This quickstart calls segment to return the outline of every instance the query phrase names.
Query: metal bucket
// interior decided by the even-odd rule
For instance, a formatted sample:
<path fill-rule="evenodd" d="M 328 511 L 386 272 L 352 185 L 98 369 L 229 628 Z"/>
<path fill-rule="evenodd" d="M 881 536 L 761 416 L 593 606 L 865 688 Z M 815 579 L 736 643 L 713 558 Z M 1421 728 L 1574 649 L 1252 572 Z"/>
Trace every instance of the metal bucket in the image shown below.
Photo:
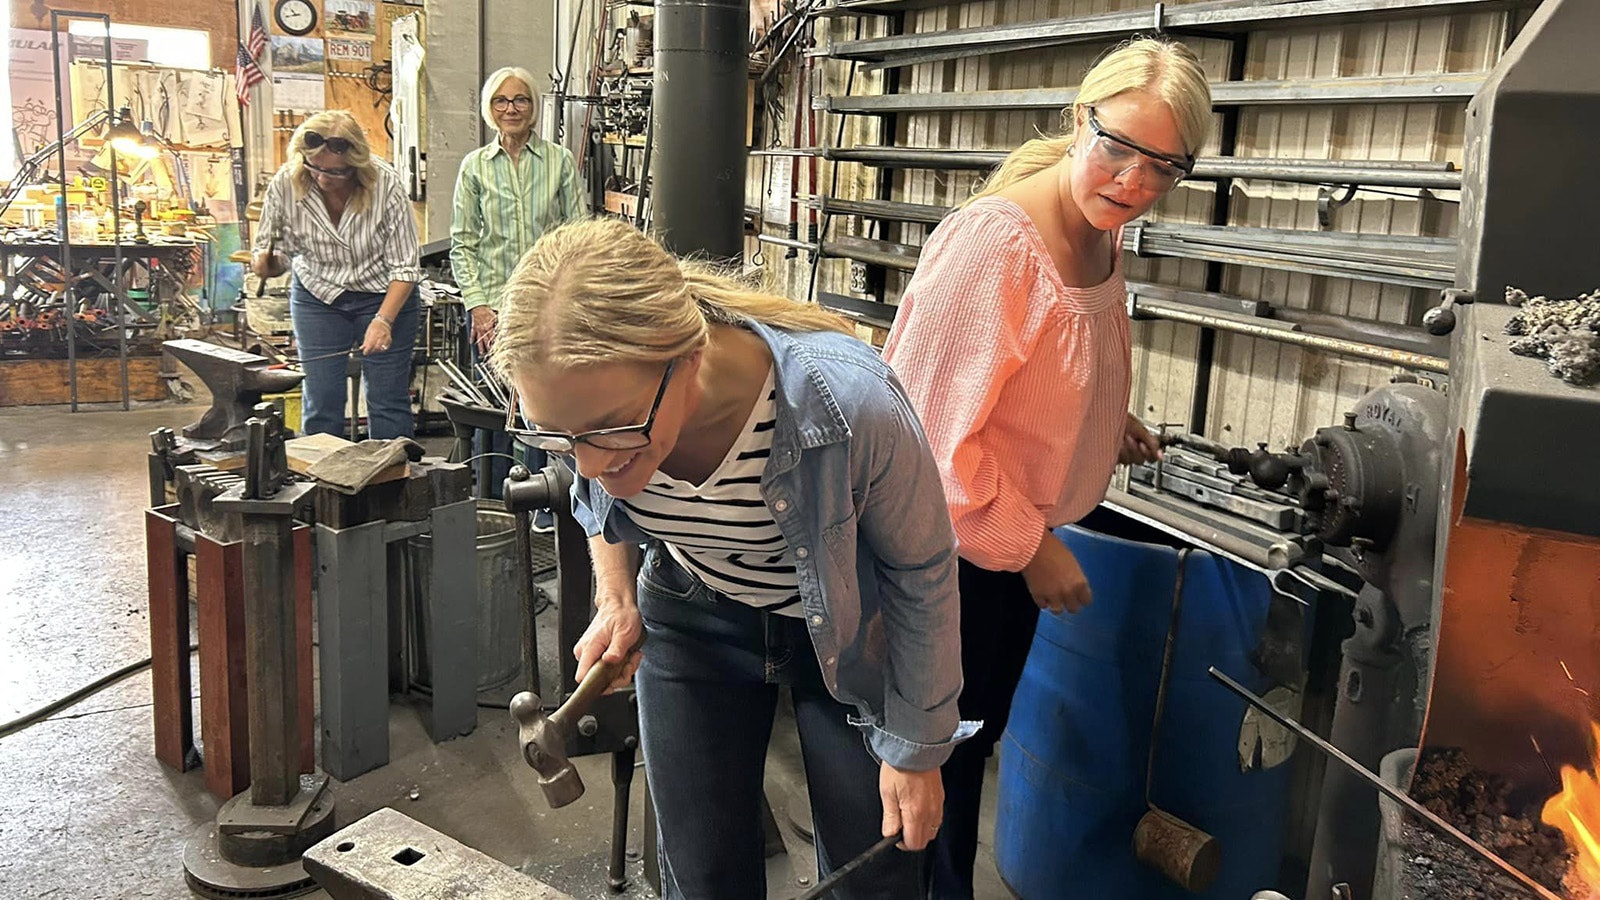
<path fill-rule="evenodd" d="M 517 567 L 515 519 L 498 501 L 480 500 L 477 512 L 476 575 L 480 612 L 476 632 L 479 692 L 501 688 L 521 673 L 521 606 L 516 587 Z M 428 645 L 428 607 L 432 549 L 431 535 L 423 534 L 408 539 L 405 550 L 405 587 L 404 608 L 407 678 L 412 687 L 431 689 L 431 655 Z"/>

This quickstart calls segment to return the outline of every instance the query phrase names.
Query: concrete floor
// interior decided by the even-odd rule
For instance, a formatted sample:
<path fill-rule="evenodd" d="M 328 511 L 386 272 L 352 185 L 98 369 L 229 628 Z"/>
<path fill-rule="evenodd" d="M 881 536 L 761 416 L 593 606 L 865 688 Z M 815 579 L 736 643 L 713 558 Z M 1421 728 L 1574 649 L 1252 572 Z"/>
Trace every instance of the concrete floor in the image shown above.
<path fill-rule="evenodd" d="M 142 513 L 148 501 L 144 457 L 150 430 L 195 421 L 205 406 L 158 404 L 132 409 L 11 408 L 0 410 L 0 673 L 0 721 L 9 721 L 149 653 Z M 0 899 L 114 900 L 188 897 L 181 862 L 184 846 L 197 826 L 214 818 L 219 803 L 205 791 L 200 770 L 178 774 L 159 765 L 153 755 L 149 674 L 144 672 L 0 742 Z M 417 712 L 402 698 L 391 707 L 391 763 L 349 782 L 333 784 L 341 826 L 388 805 L 581 899 L 613 897 L 605 887 L 611 801 L 609 760 L 590 757 L 579 764 L 589 791 L 581 801 L 558 812 L 547 809 L 531 771 L 521 762 L 508 714 L 482 708 L 474 734 L 438 745 L 429 743 Z M 769 758 L 768 792 L 781 822 L 804 781 L 793 727 L 780 721 Z M 785 826 L 790 853 L 769 865 L 770 898 L 792 898 L 816 873 L 808 844 Z M 979 851 L 978 900 L 1007 899 L 987 845 Z M 630 856 L 640 848 L 642 779 L 634 780 Z M 651 897 L 635 859 L 625 897 Z M 983 829 L 985 843 L 993 835 L 993 768 Z"/>

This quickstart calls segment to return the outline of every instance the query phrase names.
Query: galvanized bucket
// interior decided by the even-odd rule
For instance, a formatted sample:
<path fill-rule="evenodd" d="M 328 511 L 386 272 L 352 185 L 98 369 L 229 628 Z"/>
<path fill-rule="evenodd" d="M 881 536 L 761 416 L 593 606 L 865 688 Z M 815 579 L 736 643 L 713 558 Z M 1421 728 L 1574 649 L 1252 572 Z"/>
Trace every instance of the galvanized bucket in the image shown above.
<path fill-rule="evenodd" d="M 476 569 L 479 612 L 477 632 L 478 691 L 489 691 L 506 685 L 521 673 L 521 609 L 516 587 L 517 565 L 515 518 L 496 500 L 480 500 L 477 512 Z M 431 565 L 431 535 L 424 534 L 408 539 L 405 551 L 404 612 L 407 677 L 411 687 L 431 689 L 431 654 L 427 645 L 429 588 Z"/>

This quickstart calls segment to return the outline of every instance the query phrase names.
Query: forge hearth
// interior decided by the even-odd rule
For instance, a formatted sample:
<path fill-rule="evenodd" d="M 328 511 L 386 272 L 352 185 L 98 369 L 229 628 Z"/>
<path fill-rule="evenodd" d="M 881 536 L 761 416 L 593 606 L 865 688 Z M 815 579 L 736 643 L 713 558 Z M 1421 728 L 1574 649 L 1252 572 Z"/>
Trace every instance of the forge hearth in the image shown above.
<path fill-rule="evenodd" d="M 1549 889 L 1572 900 L 1590 900 L 1589 889 L 1572 871 L 1574 857 L 1560 831 L 1540 822 L 1541 797 L 1522 798 L 1507 778 L 1475 768 L 1459 749 L 1429 749 L 1422 752 L 1419 766 L 1416 749 L 1399 750 L 1384 757 L 1380 775 L 1390 783 L 1406 789 L 1413 797 Z M 1529 892 L 1465 849 L 1429 829 L 1386 798 L 1381 798 L 1382 826 L 1374 900 L 1527 900 Z"/>

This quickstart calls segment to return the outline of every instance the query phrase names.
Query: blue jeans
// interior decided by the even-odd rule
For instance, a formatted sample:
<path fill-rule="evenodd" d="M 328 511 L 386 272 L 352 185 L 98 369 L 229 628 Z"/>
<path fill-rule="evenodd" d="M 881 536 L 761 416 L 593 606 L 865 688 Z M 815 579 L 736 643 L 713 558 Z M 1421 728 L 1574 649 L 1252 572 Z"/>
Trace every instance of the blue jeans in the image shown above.
<path fill-rule="evenodd" d="M 414 425 L 409 392 L 413 348 L 418 328 L 420 302 L 415 290 L 397 315 L 392 331 L 392 343 L 388 350 L 361 358 L 367 405 L 369 438 L 378 439 L 413 436 Z M 345 290 L 333 304 L 324 303 L 303 287 L 297 279 L 292 279 L 290 293 L 291 318 L 296 342 L 302 359 L 325 356 L 359 346 L 373 317 L 382 304 L 384 293 Z M 305 377 L 302 387 L 302 433 L 345 435 L 348 362 L 343 356 L 304 364 Z"/>
<path fill-rule="evenodd" d="M 811 802 L 819 868 L 824 875 L 860 854 L 880 838 L 879 763 L 868 750 L 862 732 L 847 721 L 854 710 L 832 698 L 825 686 L 804 620 L 761 611 L 716 593 L 685 571 L 658 545 L 649 547 L 639 578 L 639 605 L 647 634 L 643 662 L 636 676 L 643 750 L 658 826 L 664 900 L 749 900 L 766 896 L 761 803 L 765 762 L 780 685 L 791 687 Z M 923 891 L 921 854 L 892 851 L 854 875 L 833 897 L 842 900 L 919 898 Z"/>

